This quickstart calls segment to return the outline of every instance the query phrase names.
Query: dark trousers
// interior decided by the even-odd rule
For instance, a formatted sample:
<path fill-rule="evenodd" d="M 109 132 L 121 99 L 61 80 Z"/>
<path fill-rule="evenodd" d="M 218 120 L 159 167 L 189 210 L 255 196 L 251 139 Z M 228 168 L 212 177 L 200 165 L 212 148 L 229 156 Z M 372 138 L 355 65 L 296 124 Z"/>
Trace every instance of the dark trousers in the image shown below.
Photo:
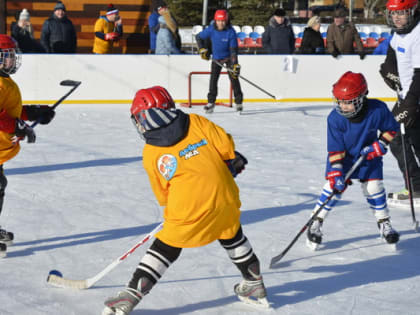
<path fill-rule="evenodd" d="M 0 213 L 1 213 L 3 205 L 4 198 L 6 186 L 7 186 L 7 179 L 5 175 L 4 174 L 3 165 L 0 165 Z"/>
<path fill-rule="evenodd" d="M 420 192 L 420 168 L 416 159 L 420 160 L 420 125 L 418 122 L 413 128 L 407 129 L 404 137 L 405 141 L 407 161 L 408 168 L 412 183 L 413 191 Z M 397 159 L 398 165 L 403 175 L 407 188 L 407 180 L 405 177 L 405 167 L 403 151 L 401 134 L 399 131 L 396 136 L 391 143 L 390 146 L 391 151 L 395 158 Z"/>
<path fill-rule="evenodd" d="M 218 91 L 218 82 L 220 74 L 222 67 L 218 65 L 214 62 L 211 63 L 211 68 L 210 83 L 208 97 L 208 103 L 215 103 L 217 97 Z M 235 100 L 235 104 L 242 104 L 243 100 L 243 95 L 241 89 L 240 83 L 238 78 L 233 78 L 230 72 L 228 72 L 229 78 L 233 88 L 234 96 Z M 220 63 L 225 63 L 227 67 L 232 67 L 233 65 L 230 60 L 227 61 L 223 60 L 219 60 Z"/>

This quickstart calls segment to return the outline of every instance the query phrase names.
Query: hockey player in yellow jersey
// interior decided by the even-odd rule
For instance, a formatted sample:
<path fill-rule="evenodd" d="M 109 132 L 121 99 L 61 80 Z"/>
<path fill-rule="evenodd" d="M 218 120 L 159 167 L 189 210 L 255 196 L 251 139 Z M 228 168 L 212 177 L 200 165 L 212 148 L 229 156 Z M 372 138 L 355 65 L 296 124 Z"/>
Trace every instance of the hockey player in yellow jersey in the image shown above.
<path fill-rule="evenodd" d="M 107 8 L 107 12 L 105 16 L 101 16 L 95 23 L 94 30 L 95 36 L 94 41 L 93 52 L 97 54 L 107 54 L 112 53 L 114 42 L 118 41 L 122 37 L 123 31 L 122 24 L 122 20 L 119 15 L 119 10 L 115 8 L 111 3 Z"/>
<path fill-rule="evenodd" d="M 116 296 L 105 301 L 104 315 L 115 314 L 127 315 L 154 286 L 166 270 L 179 256 L 183 248 L 187 248 L 203 246 L 217 240 L 226 249 L 231 261 L 238 267 L 244 279 L 234 287 L 235 294 L 243 301 L 267 308 L 266 291 L 261 274 L 259 261 L 243 231 L 240 222 L 240 209 L 239 190 L 234 180 L 235 176 L 243 170 L 247 161 L 240 153 L 236 152 L 233 138 L 220 127 L 202 116 L 194 114 L 186 114 L 177 108 L 168 92 L 164 87 L 156 86 L 151 88 L 139 90 L 134 98 L 131 109 L 132 119 L 141 137 L 146 142 L 143 152 L 143 165 L 148 175 L 152 189 L 160 205 L 164 207 L 164 221 L 162 230 L 156 234 L 156 239 L 140 262 L 126 288 Z"/>
<path fill-rule="evenodd" d="M 3 171 L 3 164 L 17 155 L 20 149 L 19 141 L 26 137 L 29 143 L 35 142 L 35 133 L 31 127 L 24 122 L 23 120 L 38 121 L 42 124 L 48 124 L 53 118 L 55 113 L 53 109 L 45 105 L 22 106 L 21 94 L 18 86 L 12 79 L 10 75 L 16 72 L 20 66 L 21 60 L 17 45 L 13 38 L 7 35 L 0 34 L 0 213 L 1 213 L 7 181 Z M 0 227 L 0 257 L 5 257 L 7 246 L 13 242 L 14 235 Z"/>

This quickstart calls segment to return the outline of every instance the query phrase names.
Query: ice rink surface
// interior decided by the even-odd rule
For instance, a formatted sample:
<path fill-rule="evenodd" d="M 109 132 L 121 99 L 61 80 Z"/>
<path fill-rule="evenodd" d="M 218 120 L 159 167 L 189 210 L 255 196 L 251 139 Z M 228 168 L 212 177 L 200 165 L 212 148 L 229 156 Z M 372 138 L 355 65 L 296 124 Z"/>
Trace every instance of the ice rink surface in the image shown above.
<path fill-rule="evenodd" d="M 243 228 L 260 260 L 269 298 L 273 305 L 272 311 L 262 312 L 238 302 L 233 293 L 233 285 L 241 280 L 239 272 L 217 242 L 201 248 L 186 249 L 153 289 L 136 308 L 133 314 L 162 315 L 185 314 L 215 315 L 254 314 L 318 314 L 387 315 L 396 314 L 412 315 L 420 313 L 420 235 L 412 230 L 410 211 L 391 208 L 393 226 L 402 234 L 396 253 L 380 239 L 374 216 L 370 212 L 357 181 L 344 194 L 342 200 L 324 223 L 324 245 L 318 252 L 311 252 L 305 245 L 305 235 L 301 237 L 275 269 L 268 269 L 270 259 L 284 249 L 307 221 L 323 185 L 326 154 L 326 118 L 333 104 L 245 104 L 243 114 L 239 115 L 230 108 L 218 107 L 209 118 L 234 136 L 237 149 L 248 158 L 249 163 L 245 171 L 236 178 L 241 192 Z M 105 299 L 123 289 L 151 241 L 142 247 L 90 289 L 80 291 L 76 290 L 53 288 L 45 282 L 50 269 L 59 269 L 67 279 L 84 279 L 94 276 L 152 230 L 162 219 L 162 210 L 156 202 L 141 162 L 143 143 L 130 121 L 129 105 L 64 105 L 57 108 L 56 118 L 48 126 L 36 126 L 37 140 L 35 144 L 23 143 L 19 156 L 5 164 L 5 172 L 9 181 L 0 225 L 15 233 L 15 244 L 9 248 L 8 256 L 0 261 L 0 315 L 99 315 Z M 401 190 L 403 183 L 395 159 L 389 153 L 384 160 L 386 191 Z M 201 107 L 195 107 L 184 111 L 204 115 Z"/>

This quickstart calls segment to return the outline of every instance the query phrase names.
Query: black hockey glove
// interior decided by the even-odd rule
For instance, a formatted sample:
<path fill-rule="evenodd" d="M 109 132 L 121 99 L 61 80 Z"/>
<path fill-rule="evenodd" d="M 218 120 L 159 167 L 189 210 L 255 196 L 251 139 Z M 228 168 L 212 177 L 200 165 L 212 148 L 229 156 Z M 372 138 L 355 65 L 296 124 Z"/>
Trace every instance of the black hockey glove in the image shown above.
<path fill-rule="evenodd" d="M 364 60 L 367 54 L 366 52 L 359 52 L 359 56 L 361 60 Z"/>
<path fill-rule="evenodd" d="M 27 142 L 30 143 L 34 143 L 36 139 L 36 136 L 34 130 L 22 120 L 20 119 L 16 119 L 15 128 L 15 135 L 12 139 L 12 143 L 16 144 L 21 140 L 23 140 L 26 136 L 27 138 Z"/>
<path fill-rule="evenodd" d="M 340 55 L 338 51 L 336 50 L 335 49 L 332 53 L 332 55 L 335 59 L 336 58 Z"/>
<path fill-rule="evenodd" d="M 230 160 L 227 160 L 225 161 L 233 177 L 235 177 L 245 169 L 245 165 L 249 163 L 248 162 L 246 158 L 240 153 L 236 151 L 235 152 L 235 158 Z"/>
<path fill-rule="evenodd" d="M 417 118 L 419 114 L 419 106 L 418 102 L 419 102 L 418 98 L 414 95 L 409 92 L 403 101 L 397 102 L 392 110 L 392 112 L 397 122 L 401 124 L 402 123 L 408 128 L 412 127 Z"/>
<path fill-rule="evenodd" d="M 55 110 L 50 107 L 46 105 L 32 105 L 28 106 L 24 106 L 25 109 L 27 114 L 28 120 L 33 121 L 39 121 L 40 124 L 47 124 L 53 119 L 55 115 Z"/>
<path fill-rule="evenodd" d="M 399 76 L 398 77 L 398 73 L 394 73 L 389 67 L 387 63 L 382 63 L 379 71 L 385 82 L 392 90 L 397 91 L 398 91 L 402 89 Z"/>

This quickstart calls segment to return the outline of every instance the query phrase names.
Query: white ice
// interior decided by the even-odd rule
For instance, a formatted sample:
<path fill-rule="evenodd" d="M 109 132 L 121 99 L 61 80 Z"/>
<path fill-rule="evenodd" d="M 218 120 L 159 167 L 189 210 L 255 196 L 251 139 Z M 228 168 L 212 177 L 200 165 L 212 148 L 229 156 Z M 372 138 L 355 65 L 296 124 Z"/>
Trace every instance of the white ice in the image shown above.
<path fill-rule="evenodd" d="M 56 117 L 50 125 L 36 127 L 37 144 L 22 143 L 22 150 L 16 158 L 4 165 L 9 183 L 0 224 L 15 233 L 15 244 L 9 248 L 8 256 L 0 261 L 0 315 L 81 315 L 100 314 L 105 299 L 123 289 L 151 241 L 147 243 L 91 288 L 83 291 L 50 287 L 45 281 L 50 270 L 58 268 L 69 279 L 85 279 L 95 275 L 132 246 L 162 220 L 162 210 L 156 202 L 141 163 L 142 142 L 129 119 L 129 105 L 65 105 L 58 106 Z M 273 309 L 266 314 L 350 314 L 355 315 L 420 314 L 420 236 L 413 231 L 409 210 L 391 209 L 392 223 L 402 234 L 395 253 L 380 239 L 374 217 L 368 208 L 357 182 L 344 193 L 343 199 L 326 220 L 324 226 L 324 245 L 314 253 L 305 246 L 305 234 L 300 238 L 275 269 L 268 269 L 271 258 L 283 251 L 306 222 L 324 183 L 324 169 L 326 154 L 326 117 L 332 108 L 332 104 L 245 104 L 243 116 L 229 108 L 219 107 L 208 117 L 233 135 L 238 150 L 248 158 L 249 166 L 236 178 L 241 191 L 243 228 L 261 262 L 262 270 Z M 263 314 L 238 301 L 233 292 L 233 285 L 241 280 L 239 272 L 216 241 L 202 248 L 185 249 L 178 260 L 170 267 L 159 282 L 137 307 L 132 314 L 162 315 L 185 314 Z M 386 191 L 401 190 L 403 183 L 395 159 L 389 153 L 384 160 Z M 203 107 L 195 107 L 185 112 L 203 114 Z"/>

